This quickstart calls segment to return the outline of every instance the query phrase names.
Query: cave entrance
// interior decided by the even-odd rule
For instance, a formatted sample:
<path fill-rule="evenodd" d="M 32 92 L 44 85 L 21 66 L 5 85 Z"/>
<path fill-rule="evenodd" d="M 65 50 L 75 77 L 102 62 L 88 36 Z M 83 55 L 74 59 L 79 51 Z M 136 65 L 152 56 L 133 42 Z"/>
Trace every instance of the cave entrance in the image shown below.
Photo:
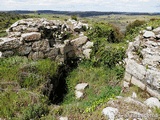
<path fill-rule="evenodd" d="M 50 100 L 51 104 L 61 104 L 63 101 L 65 97 L 68 92 L 68 87 L 66 81 L 66 79 L 70 72 L 78 66 L 78 63 L 79 59 L 75 58 L 77 59 L 70 59 L 65 62 L 65 64 L 60 66 L 58 71 L 58 75 L 53 77 L 47 84 L 47 90 L 45 90 L 43 94 L 47 96 L 48 96 L 49 100 Z M 51 87 L 54 85 L 57 84 L 56 89 L 55 87 Z M 58 83 L 55 83 L 55 81 L 58 81 Z"/>

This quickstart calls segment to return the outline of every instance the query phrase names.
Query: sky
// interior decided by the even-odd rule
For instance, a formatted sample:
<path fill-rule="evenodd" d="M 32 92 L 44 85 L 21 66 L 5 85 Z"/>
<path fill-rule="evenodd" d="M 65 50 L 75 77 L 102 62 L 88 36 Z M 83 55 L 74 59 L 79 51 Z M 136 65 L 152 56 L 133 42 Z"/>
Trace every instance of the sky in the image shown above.
<path fill-rule="evenodd" d="M 50 10 L 69 11 L 104 11 L 109 12 L 114 11 L 119 12 L 117 11 L 124 12 L 160 12 L 160 0 L 0 0 L 0 11 L 13 10 Z"/>

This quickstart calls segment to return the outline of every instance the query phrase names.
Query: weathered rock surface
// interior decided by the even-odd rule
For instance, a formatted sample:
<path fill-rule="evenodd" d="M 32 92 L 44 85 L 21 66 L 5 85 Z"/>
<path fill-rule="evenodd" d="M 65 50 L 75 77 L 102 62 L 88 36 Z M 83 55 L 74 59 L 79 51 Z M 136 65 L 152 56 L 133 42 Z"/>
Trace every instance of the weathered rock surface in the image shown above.
<path fill-rule="evenodd" d="M 92 45 L 93 47 L 93 42 L 88 41 L 87 37 L 83 35 L 75 39 L 68 39 L 70 34 L 74 35 L 83 32 L 83 26 L 86 26 L 88 29 L 88 25 L 83 23 L 79 21 L 70 20 L 66 22 L 57 20 L 35 19 L 30 18 L 32 19 L 28 19 L 20 20 L 13 24 L 10 28 L 6 30 L 8 34 L 8 37 L 2 38 L 0 38 L 0 49 L 1 57 L 6 57 L 10 56 L 17 55 L 25 56 L 34 60 L 46 58 L 48 58 L 62 62 L 66 61 L 68 59 L 77 57 L 88 58 L 90 57 L 89 52 L 86 52 L 86 50 L 91 49 Z M 74 29 L 78 29 L 78 31 L 76 30 Z"/>
<path fill-rule="evenodd" d="M 80 91 L 85 89 L 85 88 L 89 86 L 88 83 L 79 83 L 81 84 L 77 84 L 75 88 L 75 89 Z"/>
<path fill-rule="evenodd" d="M 32 41 L 39 40 L 41 38 L 41 34 L 37 32 L 33 32 L 29 33 L 25 33 L 21 35 L 22 39 L 26 41 Z"/>
<path fill-rule="evenodd" d="M 145 102 L 144 100 L 144 105 L 145 103 L 148 107 L 152 108 L 156 108 L 154 107 L 160 108 L 160 103 L 158 99 L 153 97 L 150 98 L 148 98 Z"/>
<path fill-rule="evenodd" d="M 80 91 L 77 91 L 76 89 L 75 93 L 76 99 L 79 99 L 84 97 L 84 93 Z"/>
<path fill-rule="evenodd" d="M 126 70 L 124 79 L 129 82 L 137 86 L 146 91 L 153 96 L 158 97 L 156 98 L 160 99 L 160 42 L 158 37 L 155 36 L 159 35 L 160 29 L 160 27 L 150 31 L 145 31 L 143 35 L 142 34 L 136 37 L 134 42 L 130 42 L 126 54 L 127 54 L 127 58 L 125 59 L 126 63 Z"/>
<path fill-rule="evenodd" d="M 155 38 L 155 33 L 151 31 L 147 31 L 143 34 L 143 38 L 144 37 L 148 38 L 151 37 Z"/>
<path fill-rule="evenodd" d="M 84 97 L 84 90 L 90 85 L 87 83 L 80 83 L 76 85 L 75 88 L 75 93 L 76 99 L 79 99 Z"/>
<path fill-rule="evenodd" d="M 111 99 L 111 100 L 107 102 L 107 106 L 109 107 L 104 108 L 102 112 L 104 115 L 108 117 L 108 119 L 113 120 L 153 120 L 158 119 L 158 115 L 154 112 L 155 110 L 151 108 L 149 108 L 149 107 L 146 103 L 147 100 L 148 102 L 148 98 L 144 103 L 141 99 L 141 102 L 138 97 L 134 98 L 134 99 L 130 97 L 121 97 L 117 96 L 116 98 L 118 99 Z M 149 102 L 150 103 L 149 105 L 153 104 L 151 103 L 153 102 Z M 155 103 L 153 106 L 155 107 Z"/>
<path fill-rule="evenodd" d="M 59 120 L 68 120 L 68 117 L 60 117 Z"/>
<path fill-rule="evenodd" d="M 106 116 L 107 116 L 109 120 L 115 120 L 115 117 L 118 113 L 118 109 L 117 108 L 107 107 L 103 109 L 102 113 Z"/>

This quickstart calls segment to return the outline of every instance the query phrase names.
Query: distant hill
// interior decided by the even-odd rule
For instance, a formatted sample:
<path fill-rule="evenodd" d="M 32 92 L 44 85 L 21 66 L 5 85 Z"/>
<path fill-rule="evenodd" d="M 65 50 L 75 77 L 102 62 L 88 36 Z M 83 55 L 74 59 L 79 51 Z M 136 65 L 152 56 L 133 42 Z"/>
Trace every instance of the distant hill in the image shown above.
<path fill-rule="evenodd" d="M 40 14 L 57 14 L 72 15 L 77 15 L 81 17 L 89 17 L 93 16 L 106 15 L 110 15 L 112 14 L 119 15 L 123 14 L 121 15 L 160 15 L 160 13 L 147 13 L 143 12 L 145 13 L 137 12 L 107 12 L 91 11 L 60 11 L 44 10 L 31 11 L 23 10 L 16 10 L 14 11 L 5 11 L 7 12 L 11 12 L 21 14 L 25 14 L 34 13 L 36 12 Z"/>

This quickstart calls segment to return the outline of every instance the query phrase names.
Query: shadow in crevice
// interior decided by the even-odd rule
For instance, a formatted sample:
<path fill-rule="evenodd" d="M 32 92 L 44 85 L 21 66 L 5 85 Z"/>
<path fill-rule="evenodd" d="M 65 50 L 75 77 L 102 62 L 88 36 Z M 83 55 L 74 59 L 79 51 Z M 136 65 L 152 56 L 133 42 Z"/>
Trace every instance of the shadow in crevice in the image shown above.
<path fill-rule="evenodd" d="M 77 67 L 78 60 L 77 58 L 75 59 L 71 59 L 67 60 L 65 64 L 60 66 L 58 70 L 58 74 L 55 76 L 54 76 L 49 80 L 48 81 L 45 87 L 45 90 L 43 92 L 44 95 L 48 96 L 49 99 L 52 104 L 61 104 L 63 102 L 64 98 L 66 95 L 68 91 L 67 82 L 66 84 L 66 79 L 68 75 L 73 69 Z"/>

